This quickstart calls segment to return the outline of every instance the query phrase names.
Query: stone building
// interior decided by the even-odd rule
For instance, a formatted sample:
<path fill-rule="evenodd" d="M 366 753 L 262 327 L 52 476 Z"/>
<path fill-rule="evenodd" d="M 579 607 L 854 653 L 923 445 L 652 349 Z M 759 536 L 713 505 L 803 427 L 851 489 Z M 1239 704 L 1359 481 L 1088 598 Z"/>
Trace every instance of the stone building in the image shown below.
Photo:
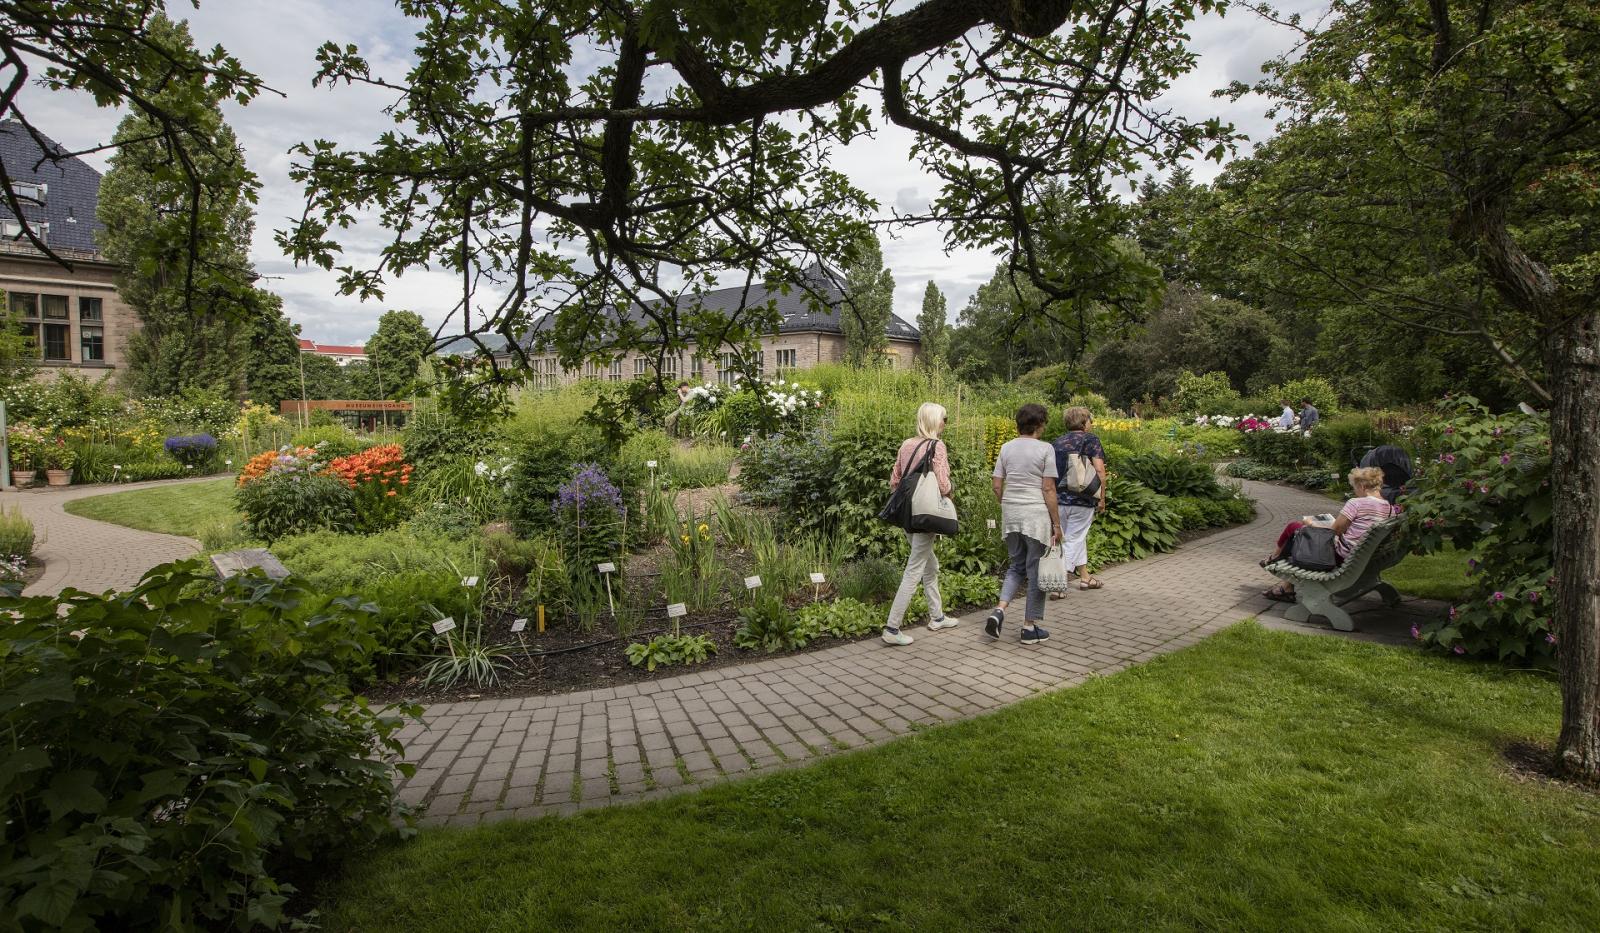
<path fill-rule="evenodd" d="M 43 379 L 68 370 L 95 378 L 117 371 L 123 365 L 128 339 L 138 326 L 137 314 L 121 301 L 117 288 L 117 267 L 103 256 L 96 240 L 101 228 L 95 216 L 101 175 L 76 157 L 49 160 L 40 146 L 17 122 L 0 121 L 0 154 L 26 218 L 52 251 L 71 264 L 70 269 L 44 255 L 22 235 L 22 227 L 5 199 L 0 199 L 0 285 L 11 324 L 31 337 Z M 62 154 L 62 148 L 46 138 L 50 153 Z"/>
<path fill-rule="evenodd" d="M 815 276 L 815 289 L 827 302 L 824 310 L 813 309 L 805 292 L 794 288 L 787 294 L 754 285 L 717 289 L 697 298 L 701 307 L 730 316 L 742 307 L 757 307 L 773 301 L 781 317 L 777 330 L 761 339 L 753 368 L 766 378 L 782 378 L 824 363 L 841 362 L 845 355 L 845 340 L 839 316 L 844 297 L 835 275 Z M 577 370 L 561 367 L 553 352 L 529 355 L 533 376 L 531 384 L 541 388 L 552 388 L 586 379 L 622 381 L 654 375 L 658 354 L 630 351 L 608 361 L 589 361 Z M 662 375 L 669 381 L 729 383 L 742 370 L 732 346 L 705 353 L 693 348 L 660 360 Z M 917 328 L 893 314 L 887 329 L 888 345 L 885 351 L 893 368 L 904 369 L 914 365 L 920 352 L 921 338 Z"/>

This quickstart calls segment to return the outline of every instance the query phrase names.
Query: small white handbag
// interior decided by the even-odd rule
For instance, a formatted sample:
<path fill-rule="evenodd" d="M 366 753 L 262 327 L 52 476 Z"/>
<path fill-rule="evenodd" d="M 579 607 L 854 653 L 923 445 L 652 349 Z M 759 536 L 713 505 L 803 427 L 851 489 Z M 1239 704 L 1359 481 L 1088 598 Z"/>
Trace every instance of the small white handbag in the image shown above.
<path fill-rule="evenodd" d="M 1072 585 L 1072 575 L 1064 565 L 1062 548 L 1058 545 L 1050 545 L 1039 560 L 1037 576 L 1039 589 L 1048 593 L 1063 593 L 1069 591 Z"/>

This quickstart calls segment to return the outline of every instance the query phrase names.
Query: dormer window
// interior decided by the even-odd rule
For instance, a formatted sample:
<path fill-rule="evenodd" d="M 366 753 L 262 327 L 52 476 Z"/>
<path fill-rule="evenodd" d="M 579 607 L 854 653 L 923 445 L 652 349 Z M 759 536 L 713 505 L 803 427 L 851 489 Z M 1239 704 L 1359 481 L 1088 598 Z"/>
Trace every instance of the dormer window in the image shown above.
<path fill-rule="evenodd" d="M 37 205 L 44 205 L 49 186 L 42 183 L 19 182 L 13 184 L 13 191 L 20 201 Z"/>

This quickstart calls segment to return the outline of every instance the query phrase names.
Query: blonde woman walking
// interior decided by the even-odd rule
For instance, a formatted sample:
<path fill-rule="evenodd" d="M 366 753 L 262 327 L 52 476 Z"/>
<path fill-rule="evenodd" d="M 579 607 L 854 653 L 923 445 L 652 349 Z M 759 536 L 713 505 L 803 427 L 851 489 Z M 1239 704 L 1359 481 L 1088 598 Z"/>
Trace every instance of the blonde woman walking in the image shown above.
<path fill-rule="evenodd" d="M 929 609 L 929 630 L 956 626 L 958 620 L 944 616 L 938 582 L 939 565 L 934 549 L 938 534 L 930 532 L 909 532 L 910 552 L 905 570 L 890 609 L 882 640 L 889 645 L 910 645 L 913 637 L 901 631 L 901 625 L 918 584 L 922 586 Z M 917 413 L 917 435 L 902 442 L 890 479 L 890 489 L 896 488 L 904 476 L 916 469 L 923 456 L 931 456 L 930 472 L 935 478 L 941 496 L 948 497 L 952 491 L 947 447 L 940 437 L 947 423 L 946 410 L 939 404 L 928 402 L 921 405 Z"/>

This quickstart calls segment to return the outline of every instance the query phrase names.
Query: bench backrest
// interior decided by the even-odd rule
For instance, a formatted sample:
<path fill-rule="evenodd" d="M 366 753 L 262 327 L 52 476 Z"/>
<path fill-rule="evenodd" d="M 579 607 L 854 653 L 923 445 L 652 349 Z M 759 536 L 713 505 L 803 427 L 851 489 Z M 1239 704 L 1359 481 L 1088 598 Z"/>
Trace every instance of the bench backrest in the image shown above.
<path fill-rule="evenodd" d="M 1403 522 L 1403 516 L 1393 516 L 1374 525 L 1340 566 L 1341 575 L 1345 573 L 1359 574 L 1365 571 L 1367 563 L 1377 559 L 1382 567 L 1391 566 L 1398 561 L 1398 540 L 1392 534 Z"/>

